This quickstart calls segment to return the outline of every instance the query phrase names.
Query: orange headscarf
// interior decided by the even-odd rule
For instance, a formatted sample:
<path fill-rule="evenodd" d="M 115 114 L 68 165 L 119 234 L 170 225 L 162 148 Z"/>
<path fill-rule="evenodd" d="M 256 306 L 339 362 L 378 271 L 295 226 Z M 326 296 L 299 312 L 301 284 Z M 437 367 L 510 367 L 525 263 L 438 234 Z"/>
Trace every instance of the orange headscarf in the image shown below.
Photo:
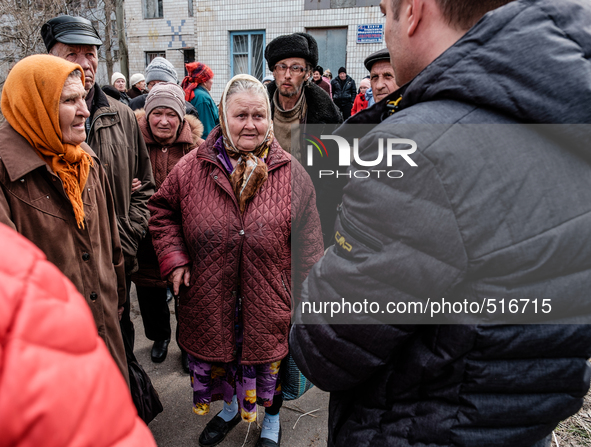
<path fill-rule="evenodd" d="M 71 202 L 77 223 L 79 228 L 84 228 L 84 212 L 82 198 L 82 191 L 88 177 L 92 159 L 80 146 L 63 143 L 59 119 L 60 98 L 64 84 L 70 73 L 77 69 L 82 73 L 82 84 L 84 84 L 84 76 L 82 68 L 78 65 L 51 55 L 34 55 L 26 58 L 17 63 L 10 72 L 3 87 L 1 102 L 2 112 L 9 124 L 30 143 L 37 153 L 61 179 L 66 194 Z"/>

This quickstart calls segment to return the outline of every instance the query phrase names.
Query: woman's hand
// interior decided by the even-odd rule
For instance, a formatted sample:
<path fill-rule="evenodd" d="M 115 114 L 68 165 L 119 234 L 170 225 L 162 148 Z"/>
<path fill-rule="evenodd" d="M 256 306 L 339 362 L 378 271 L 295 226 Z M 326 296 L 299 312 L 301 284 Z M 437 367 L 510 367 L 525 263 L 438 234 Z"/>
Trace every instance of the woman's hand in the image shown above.
<path fill-rule="evenodd" d="M 180 287 L 183 284 L 188 287 L 190 278 L 190 271 L 189 266 L 185 265 L 185 266 L 178 267 L 172 271 L 167 280 L 173 285 L 173 293 L 176 297 L 179 293 Z"/>
<path fill-rule="evenodd" d="M 142 185 L 141 181 L 139 179 L 135 178 L 132 179 L 132 183 L 131 192 L 133 193 L 139 189 Z"/>

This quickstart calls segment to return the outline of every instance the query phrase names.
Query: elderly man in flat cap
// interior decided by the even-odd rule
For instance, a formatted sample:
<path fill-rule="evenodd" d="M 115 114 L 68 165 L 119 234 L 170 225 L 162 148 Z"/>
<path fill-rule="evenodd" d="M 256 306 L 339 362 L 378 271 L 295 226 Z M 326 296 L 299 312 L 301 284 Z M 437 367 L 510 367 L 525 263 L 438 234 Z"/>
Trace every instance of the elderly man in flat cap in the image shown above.
<path fill-rule="evenodd" d="M 317 43 L 311 35 L 306 33 L 296 33 L 277 37 L 266 46 L 265 55 L 269 68 L 273 73 L 275 81 L 270 83 L 267 87 L 270 99 L 275 136 L 283 149 L 292 154 L 303 165 L 304 157 L 301 149 L 304 145 L 303 125 L 314 125 L 339 124 L 343 121 L 341 113 L 324 90 L 311 81 L 312 69 L 318 65 L 318 50 Z M 336 199 L 326 197 L 322 188 L 326 186 L 327 182 L 318 182 L 317 175 L 311 175 L 316 187 L 317 202 L 327 206 L 318 206 L 326 245 L 332 239 L 337 203 L 333 203 Z M 292 147 L 292 142 L 296 142 L 297 147 Z M 327 191 L 327 196 L 332 194 Z"/>
<path fill-rule="evenodd" d="M 394 70 L 390 62 L 390 55 L 388 49 L 385 48 L 369 55 L 365 60 L 364 65 L 370 73 L 371 93 L 370 97 L 374 99 L 368 101 L 368 107 L 371 107 L 375 103 L 380 101 L 391 93 L 395 91 L 399 88 L 394 75 Z"/>
<path fill-rule="evenodd" d="M 104 94 L 96 82 L 95 78 L 98 66 L 98 49 L 103 43 L 89 20 L 80 17 L 60 16 L 50 20 L 43 25 L 41 32 L 46 48 L 50 54 L 78 64 L 83 68 L 85 77 L 86 103 L 91 115 L 86 121 L 86 141 L 96 153 L 106 173 L 113 195 L 119 233 L 124 254 L 127 289 L 127 300 L 121 324 L 124 337 L 128 337 L 132 347 L 134 337 L 133 326 L 129 318 L 129 300 L 130 276 L 137 268 L 136 252 L 140 241 L 146 233 L 149 215 L 146 203 L 155 190 L 151 166 L 147 150 L 135 116 L 129 108 L 120 102 Z M 135 179 L 135 187 L 132 193 L 132 183 Z"/>

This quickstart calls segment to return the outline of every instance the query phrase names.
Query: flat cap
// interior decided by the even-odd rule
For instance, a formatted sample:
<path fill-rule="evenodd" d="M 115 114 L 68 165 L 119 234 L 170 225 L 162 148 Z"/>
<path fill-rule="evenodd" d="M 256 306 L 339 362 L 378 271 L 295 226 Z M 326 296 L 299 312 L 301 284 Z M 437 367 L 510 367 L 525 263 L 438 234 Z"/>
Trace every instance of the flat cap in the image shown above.
<path fill-rule="evenodd" d="M 42 37 L 48 52 L 58 42 L 70 45 L 90 45 L 101 46 L 102 42 L 98 33 L 90 21 L 84 18 L 64 15 L 50 20 L 43 25 L 41 31 Z"/>
<path fill-rule="evenodd" d="M 364 64 L 367 70 L 371 72 L 371 68 L 375 62 L 379 61 L 384 60 L 390 61 L 390 56 L 389 52 L 387 48 L 382 49 L 370 55 L 364 60 Z"/>

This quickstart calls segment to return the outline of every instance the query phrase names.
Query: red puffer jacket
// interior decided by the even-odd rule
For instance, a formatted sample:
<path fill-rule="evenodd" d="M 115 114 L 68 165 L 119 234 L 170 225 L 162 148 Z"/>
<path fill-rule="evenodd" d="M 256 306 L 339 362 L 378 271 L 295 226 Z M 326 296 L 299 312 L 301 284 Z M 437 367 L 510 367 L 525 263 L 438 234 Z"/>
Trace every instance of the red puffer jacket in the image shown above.
<path fill-rule="evenodd" d="M 191 264 L 190 288 L 181 292 L 179 309 L 180 345 L 199 359 L 211 362 L 229 362 L 235 359 L 234 315 L 237 297 L 241 297 L 244 333 L 242 363 L 248 365 L 272 362 L 284 358 L 288 351 L 288 333 L 292 310 L 291 275 L 294 271 L 294 295 L 299 296 L 300 287 L 312 265 L 323 255 L 323 244 L 313 185 L 306 171 L 274 140 L 267 159 L 268 178 L 241 215 L 227 172 L 217 157 L 218 153 L 214 146 L 221 133 L 219 127 L 214 129 L 199 149 L 188 154 L 178 163 L 148 204 L 152 215 L 149 226 L 164 278 L 179 266 Z"/>
<path fill-rule="evenodd" d="M 2 251 L 0 258 L 0 446 L 42 446 L 46 447 L 83 446 L 151 447 L 156 445 L 149 430 L 138 416 L 125 381 L 97 332 L 90 309 L 71 282 L 52 264 L 47 261 L 44 254 L 30 242 L 4 225 L 0 223 L 0 244 Z"/>

